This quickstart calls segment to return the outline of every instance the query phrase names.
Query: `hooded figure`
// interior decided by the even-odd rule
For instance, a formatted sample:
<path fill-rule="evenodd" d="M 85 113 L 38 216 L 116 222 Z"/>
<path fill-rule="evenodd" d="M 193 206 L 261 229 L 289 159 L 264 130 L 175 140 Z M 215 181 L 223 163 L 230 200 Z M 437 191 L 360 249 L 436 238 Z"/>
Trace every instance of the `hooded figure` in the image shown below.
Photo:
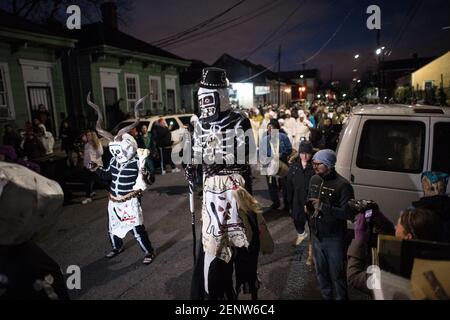
<path fill-rule="evenodd" d="M 216 68 L 204 68 L 198 94 L 200 112 L 199 121 L 195 128 L 193 136 L 193 146 L 194 164 L 201 164 L 203 168 L 203 177 L 202 234 L 192 280 L 191 299 L 236 299 L 239 292 L 243 289 L 244 293 L 251 293 L 256 300 L 258 287 L 257 272 L 257 263 L 259 251 L 271 251 L 273 245 L 267 230 L 259 205 L 251 195 L 251 175 L 248 160 L 249 152 L 248 147 L 254 144 L 250 122 L 245 116 L 232 110 L 228 94 L 229 83 L 227 79 L 225 70 Z M 186 178 L 191 182 L 195 180 L 195 170 L 193 164 L 187 164 L 186 169 Z M 233 282 L 233 273 L 236 278 Z"/>
<path fill-rule="evenodd" d="M 114 138 L 108 131 L 101 130 L 102 114 L 98 106 L 90 102 L 90 93 L 88 96 L 88 104 L 95 109 L 98 115 L 97 128 L 96 128 L 100 135 L 109 140 L 109 150 L 112 155 L 112 158 L 107 168 L 96 168 L 96 164 L 91 163 L 92 168 L 100 178 L 111 181 L 108 207 L 109 225 L 109 236 L 112 246 L 112 251 L 105 256 L 111 259 L 123 251 L 123 239 L 129 231 L 133 231 L 134 236 L 144 253 L 143 264 L 151 264 L 155 258 L 155 254 L 144 225 L 141 204 L 141 198 L 143 193 L 154 180 L 153 176 L 149 174 L 145 167 L 145 163 L 149 153 L 149 149 L 138 149 L 136 140 L 128 132 L 137 126 L 139 122 L 139 106 L 146 97 L 142 98 L 135 103 L 135 121 L 130 125 L 121 129 Z"/>
<path fill-rule="evenodd" d="M 38 138 L 41 142 L 45 149 L 47 155 L 53 153 L 54 141 L 55 143 L 54 138 L 51 132 L 47 131 L 45 125 L 43 124 L 39 124 L 38 127 L 39 132 L 38 133 Z"/>

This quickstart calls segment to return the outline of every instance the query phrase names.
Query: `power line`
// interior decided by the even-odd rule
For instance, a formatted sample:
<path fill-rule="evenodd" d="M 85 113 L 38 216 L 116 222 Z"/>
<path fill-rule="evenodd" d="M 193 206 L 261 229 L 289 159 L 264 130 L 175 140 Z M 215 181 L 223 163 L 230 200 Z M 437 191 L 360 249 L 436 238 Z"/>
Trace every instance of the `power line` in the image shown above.
<path fill-rule="evenodd" d="M 253 12 L 254 14 L 247 18 L 243 21 L 240 21 L 216 31 L 212 31 L 224 25 L 228 24 L 228 22 L 224 22 L 220 25 L 189 36 L 179 40 L 173 42 L 163 47 L 171 47 L 171 49 L 177 48 L 184 45 L 184 44 L 181 45 L 179 44 L 191 39 L 190 43 L 208 38 L 217 34 L 236 27 L 249 22 L 265 14 L 271 10 L 280 0 L 276 0 L 266 4 Z M 232 19 L 231 23 L 232 22 L 245 18 L 245 14 L 236 18 Z M 261 12 L 257 12 L 264 7 L 268 7 Z"/>
<path fill-rule="evenodd" d="M 281 30 L 281 29 L 289 20 L 300 8 L 304 3 L 304 1 L 301 1 L 297 7 L 285 18 L 279 26 L 268 35 L 264 41 L 250 52 L 244 59 L 247 59 L 260 49 L 277 33 Z"/>
<path fill-rule="evenodd" d="M 157 46 L 161 45 L 178 37 L 194 32 L 206 26 L 215 20 L 223 16 L 235 8 L 243 3 L 248 0 L 241 0 L 241 1 L 223 11 L 216 15 L 188 29 L 171 36 L 166 37 L 153 42 L 152 44 Z"/>
<path fill-rule="evenodd" d="M 240 83 L 245 82 L 254 78 L 266 72 L 267 71 L 271 71 L 270 69 L 275 66 L 278 62 L 278 57 L 275 62 L 270 66 L 266 68 L 260 72 L 256 74 L 251 76 L 251 77 L 244 79 L 238 82 Z"/>
<path fill-rule="evenodd" d="M 260 48 L 262 48 L 266 47 L 274 42 L 283 38 L 293 31 L 300 27 L 304 25 L 312 19 L 311 15 L 310 18 L 297 24 L 285 31 L 280 37 L 276 38 L 273 39 L 269 41 Z M 335 0 L 329 5 L 332 6 L 339 0 Z"/>
<path fill-rule="evenodd" d="M 418 11 L 421 6 L 423 1 L 421 0 L 417 0 L 419 1 L 416 1 L 415 5 L 410 13 L 409 19 L 406 20 L 406 24 L 403 25 L 403 27 L 398 35 L 396 39 L 393 43 L 391 47 L 392 47 L 392 49 L 398 48 L 397 47 L 403 37 L 409 26 L 412 21 L 416 15 Z"/>
<path fill-rule="evenodd" d="M 318 55 L 319 55 L 324 48 L 332 41 L 339 32 L 347 20 L 353 12 L 354 9 L 352 8 L 348 13 L 342 22 L 335 31 L 332 35 L 316 52 L 311 56 L 307 59 L 303 61 L 298 63 L 299 64 L 305 64 L 312 60 Z"/>

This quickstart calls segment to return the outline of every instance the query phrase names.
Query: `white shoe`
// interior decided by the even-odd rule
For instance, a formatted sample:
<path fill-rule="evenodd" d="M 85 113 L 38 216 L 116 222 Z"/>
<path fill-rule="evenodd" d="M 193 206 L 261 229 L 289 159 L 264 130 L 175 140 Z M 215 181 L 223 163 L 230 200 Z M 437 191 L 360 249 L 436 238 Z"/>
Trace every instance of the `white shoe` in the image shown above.
<path fill-rule="evenodd" d="M 86 204 L 92 202 L 92 198 L 87 198 L 83 200 L 82 203 L 82 204 Z"/>
<path fill-rule="evenodd" d="M 176 168 L 172 170 L 173 173 L 177 173 L 181 171 L 179 168 Z"/>
<path fill-rule="evenodd" d="M 297 237 L 297 239 L 295 241 L 295 246 L 299 246 L 307 237 L 308 235 L 305 230 L 302 234 L 298 234 Z"/>

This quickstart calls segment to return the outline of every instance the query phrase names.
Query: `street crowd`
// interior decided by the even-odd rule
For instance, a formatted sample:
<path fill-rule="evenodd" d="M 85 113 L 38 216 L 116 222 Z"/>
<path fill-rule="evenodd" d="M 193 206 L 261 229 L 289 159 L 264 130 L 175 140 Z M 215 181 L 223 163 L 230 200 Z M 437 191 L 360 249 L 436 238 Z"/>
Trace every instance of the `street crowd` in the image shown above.
<path fill-rule="evenodd" d="M 292 245 L 299 246 L 305 241 L 310 241 L 306 265 L 313 265 L 323 299 L 348 299 L 348 287 L 350 286 L 368 294 L 367 280 L 369 275 L 366 270 L 371 263 L 370 249 L 376 245 L 374 234 L 389 234 L 401 239 L 450 242 L 450 199 L 446 192 L 449 174 L 438 172 L 422 172 L 423 196 L 400 213 L 397 221 L 389 221 L 378 208 L 383 205 L 366 199 L 355 200 L 353 186 L 335 170 L 336 154 L 340 133 L 351 115 L 353 103 L 332 104 L 324 101 L 315 101 L 309 104 L 300 103 L 289 106 L 259 106 L 240 112 L 249 120 L 257 148 L 279 155 L 280 167 L 279 172 L 266 176 L 267 189 L 272 202 L 270 209 L 284 211 L 290 214 L 297 234 Z M 64 165 L 82 173 L 86 196 L 82 203 L 87 204 L 93 200 L 95 183 L 100 181 L 92 168 L 101 168 L 111 162 L 111 153 L 103 151 L 107 144 L 100 139 L 94 129 L 79 133 L 65 119 L 60 126 L 61 150 L 65 152 Z M 24 128 L 15 132 L 11 126 L 5 126 L 3 144 L 0 148 L 0 160 L 19 164 L 39 173 L 46 158 L 54 153 L 55 138 L 46 128 L 45 119 L 34 118 L 33 123 L 27 123 Z M 144 162 L 145 170 L 153 180 L 155 175 L 165 173 L 167 168 L 174 173 L 179 171 L 171 160 L 171 133 L 167 124 L 161 117 L 151 129 L 142 124 L 130 130 L 129 134 L 135 139 L 138 148 L 148 150 L 149 155 Z M 146 253 L 144 263 L 151 263 L 156 256 L 149 254 L 150 245 L 141 245 Z M 278 130 L 278 150 L 272 150 L 273 146 L 270 142 L 273 130 Z M 198 177 L 202 171 L 197 166 L 195 183 L 199 188 L 206 187 Z M 115 244 L 121 242 L 117 239 L 108 258 L 114 257 L 120 250 Z M 188 130 L 192 130 L 199 120 L 197 116 L 192 116 Z M 145 229 L 135 237 L 139 241 L 147 237 Z M 347 230 L 347 220 L 354 222 L 354 230 Z M 370 222 L 364 213 L 368 210 L 373 213 Z"/>

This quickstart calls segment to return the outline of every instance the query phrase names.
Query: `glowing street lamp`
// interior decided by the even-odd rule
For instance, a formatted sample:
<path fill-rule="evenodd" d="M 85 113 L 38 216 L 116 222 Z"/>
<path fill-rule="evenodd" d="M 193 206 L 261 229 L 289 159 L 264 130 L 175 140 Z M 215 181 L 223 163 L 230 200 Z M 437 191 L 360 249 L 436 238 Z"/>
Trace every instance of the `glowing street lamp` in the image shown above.
<path fill-rule="evenodd" d="M 304 77 L 303 73 L 302 75 L 301 73 L 300 78 L 303 79 Z"/>
<path fill-rule="evenodd" d="M 381 54 L 383 49 L 382 48 L 378 48 L 379 49 L 376 49 L 375 53 L 377 54 L 375 55 L 380 55 Z"/>
<path fill-rule="evenodd" d="M 361 56 L 358 54 L 357 54 L 353 57 L 356 59 L 357 59 Z"/>

